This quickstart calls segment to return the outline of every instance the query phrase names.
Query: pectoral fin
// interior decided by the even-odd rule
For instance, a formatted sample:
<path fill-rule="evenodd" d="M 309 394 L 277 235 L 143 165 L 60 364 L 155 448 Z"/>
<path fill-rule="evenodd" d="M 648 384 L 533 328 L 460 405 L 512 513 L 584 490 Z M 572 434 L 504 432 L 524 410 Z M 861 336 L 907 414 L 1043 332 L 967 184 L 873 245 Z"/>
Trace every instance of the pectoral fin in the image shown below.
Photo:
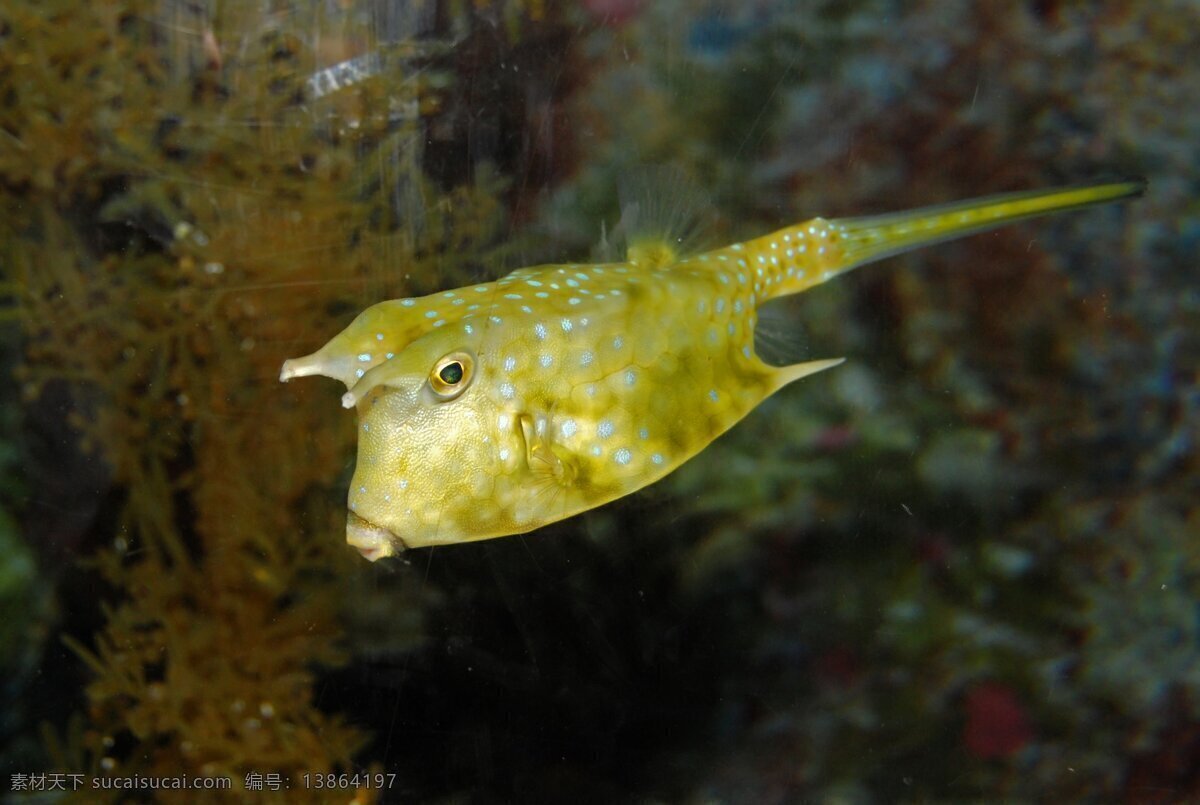
<path fill-rule="evenodd" d="M 578 471 L 578 465 L 574 456 L 567 450 L 553 443 L 549 435 L 551 431 L 549 416 L 523 414 L 518 418 L 526 448 L 526 461 L 531 472 L 536 480 L 562 487 L 569 487 L 574 484 Z"/>

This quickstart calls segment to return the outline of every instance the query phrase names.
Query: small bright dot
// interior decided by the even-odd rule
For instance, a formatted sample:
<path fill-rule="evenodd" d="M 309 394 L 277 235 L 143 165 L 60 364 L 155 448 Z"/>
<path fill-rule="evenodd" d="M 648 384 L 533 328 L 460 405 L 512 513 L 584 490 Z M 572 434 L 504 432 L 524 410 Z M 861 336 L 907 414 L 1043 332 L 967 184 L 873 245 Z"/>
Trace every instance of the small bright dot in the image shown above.
<path fill-rule="evenodd" d="M 607 420 L 602 420 L 597 427 L 597 434 L 602 438 L 608 438 L 614 431 L 614 427 L 611 421 Z"/>
<path fill-rule="evenodd" d="M 549 368 L 553 363 L 553 358 L 551 355 L 545 354 L 539 357 L 539 364 L 544 368 Z"/>
<path fill-rule="evenodd" d="M 505 358 L 503 366 L 506 372 L 510 372 L 514 370 L 516 365 L 515 357 L 509 356 Z"/>
<path fill-rule="evenodd" d="M 564 332 L 570 332 L 573 328 L 573 324 L 572 320 L 568 318 L 561 319 L 561 327 Z"/>
<path fill-rule="evenodd" d="M 626 448 L 619 448 L 614 454 L 614 459 L 618 464 L 626 465 L 632 460 L 632 454 L 630 450 Z"/>
<path fill-rule="evenodd" d="M 568 303 L 572 305 L 576 305 L 580 304 L 580 299 L 576 297 L 572 297 L 568 299 Z"/>
<path fill-rule="evenodd" d="M 708 398 L 713 402 L 717 402 L 719 398 L 718 392 L 714 389 L 710 389 L 708 393 Z"/>
<path fill-rule="evenodd" d="M 577 425 L 575 421 L 571 419 L 568 419 L 563 422 L 561 426 L 561 432 L 563 436 L 569 438 L 577 432 Z"/>
<path fill-rule="evenodd" d="M 663 455 L 656 453 L 651 456 L 651 460 L 654 464 L 659 465 L 663 464 L 664 460 Z"/>
<path fill-rule="evenodd" d="M 581 354 L 580 360 L 580 365 L 585 367 L 590 365 L 594 360 L 594 355 L 591 351 L 586 351 Z"/>
<path fill-rule="evenodd" d="M 427 318 L 436 318 L 438 314 L 436 310 L 430 310 L 423 315 Z"/>
<path fill-rule="evenodd" d="M 406 307 L 411 307 L 415 305 L 415 300 L 411 299 L 402 299 L 400 303 Z"/>
<path fill-rule="evenodd" d="M 502 398 L 510 401 L 515 396 L 515 390 L 512 384 L 504 381 L 499 387 Z"/>
<path fill-rule="evenodd" d="M 371 353 L 362 353 L 357 356 L 357 360 L 360 362 L 369 362 L 371 359 Z"/>
<path fill-rule="evenodd" d="M 509 457 L 509 450 L 506 448 L 501 448 L 499 452 L 499 457 L 502 461 L 506 461 Z"/>
<path fill-rule="evenodd" d="M 382 333 L 377 333 L 376 336 L 376 340 L 381 342 L 384 338 L 384 334 Z"/>
<path fill-rule="evenodd" d="M 635 385 L 637 377 L 636 372 L 632 370 L 628 370 L 625 374 L 625 381 L 626 385 L 631 386 Z"/>
<path fill-rule="evenodd" d="M 543 340 L 546 338 L 547 332 L 546 328 L 544 324 L 540 322 L 537 322 L 534 327 L 535 334 L 538 340 Z"/>
<path fill-rule="evenodd" d="M 647 428 L 644 427 L 639 429 L 638 435 L 640 439 L 645 440 L 649 438 L 649 432 Z"/>
<path fill-rule="evenodd" d="M 623 338 L 619 337 L 614 338 L 612 343 L 614 349 L 621 349 L 623 346 Z"/>

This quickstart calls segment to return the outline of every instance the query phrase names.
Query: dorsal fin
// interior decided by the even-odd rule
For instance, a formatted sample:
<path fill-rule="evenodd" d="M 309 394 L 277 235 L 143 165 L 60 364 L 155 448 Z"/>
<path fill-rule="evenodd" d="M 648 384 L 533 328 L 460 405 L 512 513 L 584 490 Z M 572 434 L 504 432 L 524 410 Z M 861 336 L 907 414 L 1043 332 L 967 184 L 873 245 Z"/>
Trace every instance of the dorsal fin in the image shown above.
<path fill-rule="evenodd" d="M 661 268 L 698 252 L 706 221 L 711 215 L 712 208 L 705 193 L 680 169 L 673 165 L 640 167 L 624 173 L 618 184 L 618 195 L 621 211 L 620 219 L 610 232 L 602 233 L 602 255 L 608 259 L 618 258 L 623 246 L 625 259 L 643 268 Z"/>

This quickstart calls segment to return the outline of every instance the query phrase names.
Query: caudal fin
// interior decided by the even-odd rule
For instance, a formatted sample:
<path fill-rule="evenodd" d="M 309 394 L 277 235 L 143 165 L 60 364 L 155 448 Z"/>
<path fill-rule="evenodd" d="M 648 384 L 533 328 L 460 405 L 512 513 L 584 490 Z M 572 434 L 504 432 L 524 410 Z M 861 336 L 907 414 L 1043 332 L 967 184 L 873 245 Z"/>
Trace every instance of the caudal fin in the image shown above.
<path fill-rule="evenodd" d="M 843 264 L 837 267 L 839 272 L 910 250 L 995 228 L 1028 218 L 1118 201 L 1142 195 L 1147 184 L 1141 180 L 1126 181 L 1004 194 L 890 214 L 836 220 L 830 222 L 838 232 Z"/>

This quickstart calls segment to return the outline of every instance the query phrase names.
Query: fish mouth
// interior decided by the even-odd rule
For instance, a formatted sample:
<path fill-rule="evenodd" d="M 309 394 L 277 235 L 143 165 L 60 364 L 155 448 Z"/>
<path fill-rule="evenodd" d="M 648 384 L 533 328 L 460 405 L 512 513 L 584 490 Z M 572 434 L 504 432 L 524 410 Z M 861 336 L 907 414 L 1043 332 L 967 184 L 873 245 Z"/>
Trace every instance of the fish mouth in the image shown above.
<path fill-rule="evenodd" d="M 347 521 L 346 541 L 358 550 L 363 557 L 372 562 L 394 555 L 408 548 L 403 540 L 391 531 L 367 520 L 350 511 Z"/>

